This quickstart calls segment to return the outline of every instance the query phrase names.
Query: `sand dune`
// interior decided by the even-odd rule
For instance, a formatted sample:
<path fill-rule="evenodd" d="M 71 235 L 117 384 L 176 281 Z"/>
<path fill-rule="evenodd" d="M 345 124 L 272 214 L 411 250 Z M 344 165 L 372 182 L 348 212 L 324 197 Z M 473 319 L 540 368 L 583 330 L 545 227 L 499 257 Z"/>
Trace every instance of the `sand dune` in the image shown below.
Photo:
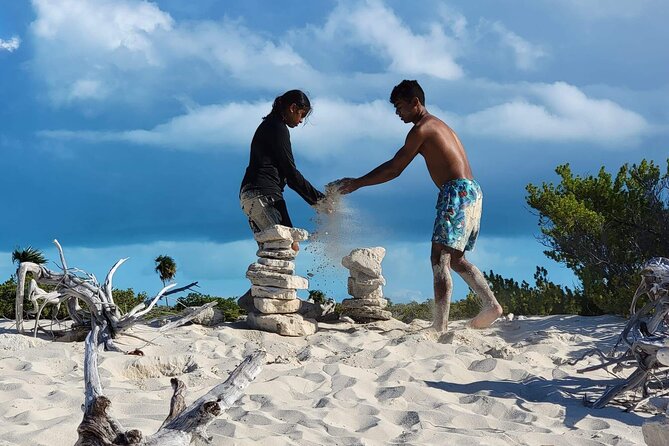
<path fill-rule="evenodd" d="M 610 377 L 604 370 L 582 375 L 566 362 L 593 347 L 610 348 L 623 326 L 623 319 L 612 317 L 555 316 L 497 323 L 488 330 L 473 331 L 456 322 L 449 333 L 440 337 L 421 329 L 427 324 L 420 321 L 407 325 L 395 320 L 367 325 L 321 324 L 320 332 L 306 338 L 290 338 L 243 328 L 243 324 L 225 324 L 218 327 L 184 326 L 163 337 L 152 327 L 138 326 L 133 333 L 155 344 L 146 346 L 137 338 L 121 337 L 118 342 L 130 350 L 141 346 L 145 357 L 105 353 L 100 354 L 100 372 L 105 393 L 112 400 L 112 412 L 125 426 L 153 434 L 167 414 L 171 391 L 169 377 L 178 376 L 189 386 L 188 403 L 222 380 L 250 352 L 263 347 L 268 353 L 268 363 L 237 404 L 209 427 L 215 444 L 316 445 L 435 444 L 470 445 L 643 445 L 641 430 L 644 415 L 626 413 L 615 407 L 596 410 L 583 407 L 582 398 L 600 391 Z M 61 343 L 14 334 L 9 320 L 0 322 L 0 445 L 70 445 L 76 441 L 76 429 L 82 417 L 83 385 L 83 343 Z M 597 363 L 590 358 L 577 366 Z"/>

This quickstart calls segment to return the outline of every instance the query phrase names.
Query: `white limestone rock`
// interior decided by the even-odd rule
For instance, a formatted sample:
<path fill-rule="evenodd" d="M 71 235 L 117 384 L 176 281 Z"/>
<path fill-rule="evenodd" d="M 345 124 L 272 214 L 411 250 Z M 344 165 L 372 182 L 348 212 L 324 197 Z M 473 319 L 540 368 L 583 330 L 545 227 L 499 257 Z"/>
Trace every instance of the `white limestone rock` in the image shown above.
<path fill-rule="evenodd" d="M 351 277 L 357 281 L 369 281 L 377 279 L 383 276 L 380 274 L 377 276 L 371 276 L 369 275 L 356 270 L 350 270 L 350 277 Z"/>
<path fill-rule="evenodd" d="M 206 309 L 201 312 L 191 320 L 191 323 L 206 326 L 212 326 L 222 322 L 225 320 L 223 313 L 219 309 L 212 307 Z M 202 307 L 188 307 L 184 312 L 184 317 L 200 309 Z"/>
<path fill-rule="evenodd" d="M 264 314 L 252 312 L 248 314 L 247 323 L 251 328 L 276 333 L 285 336 L 305 336 L 313 334 L 317 331 L 318 325 L 316 321 L 312 319 L 307 319 L 298 314 Z"/>
<path fill-rule="evenodd" d="M 257 310 L 264 314 L 278 314 L 295 313 L 300 309 L 302 301 L 298 299 L 286 300 L 256 297 L 254 300 L 254 305 Z"/>
<path fill-rule="evenodd" d="M 264 271 L 273 272 L 290 275 L 294 274 L 294 268 L 282 268 L 273 266 L 265 265 L 258 263 L 254 263 L 248 266 L 247 271 Z"/>
<path fill-rule="evenodd" d="M 277 250 L 259 249 L 256 253 L 257 256 L 261 258 L 273 259 L 284 260 L 288 261 L 292 260 L 297 256 L 298 252 L 291 249 Z"/>
<path fill-rule="evenodd" d="M 265 258 L 258 258 L 257 263 L 264 265 L 278 268 L 293 269 L 295 268 L 295 262 L 286 260 L 275 259 Z"/>
<path fill-rule="evenodd" d="M 246 276 L 252 283 L 254 285 L 270 287 L 293 289 L 308 289 L 308 280 L 305 278 L 300 276 L 283 274 L 265 271 L 247 271 Z"/>
<path fill-rule="evenodd" d="M 309 234 L 306 230 L 297 228 L 292 228 L 280 225 L 275 225 L 265 230 L 254 234 L 255 240 L 260 243 L 282 240 L 299 241 L 308 240 Z"/>
<path fill-rule="evenodd" d="M 273 287 L 252 285 L 251 290 L 251 295 L 254 297 L 260 297 L 287 300 L 297 299 L 297 294 L 295 289 L 289 289 Z"/>
<path fill-rule="evenodd" d="M 381 263 L 385 255 L 385 248 L 381 247 L 376 247 L 374 248 L 361 248 L 355 249 L 348 255 L 342 259 L 342 265 L 349 270 L 355 270 L 373 277 L 377 277 L 381 275 Z"/>
<path fill-rule="evenodd" d="M 356 321 L 360 321 L 364 322 L 371 319 L 378 320 L 388 320 L 392 319 L 392 314 L 390 311 L 384 310 L 380 307 L 368 307 L 364 308 L 343 308 L 342 310 L 343 314 L 350 317 Z"/>
<path fill-rule="evenodd" d="M 370 294 L 377 294 L 382 293 L 381 288 L 382 285 L 385 285 L 385 279 L 382 277 L 369 281 L 357 281 L 350 276 L 348 279 L 348 294 L 352 296 L 361 298 L 363 296 L 367 298 Z"/>
<path fill-rule="evenodd" d="M 357 308 L 376 307 L 383 308 L 387 307 L 388 303 L 388 299 L 378 298 L 352 298 L 350 299 L 343 299 L 342 304 L 343 308 Z"/>
<path fill-rule="evenodd" d="M 292 245 L 292 240 L 279 240 L 277 241 L 271 241 L 262 243 L 262 249 L 271 249 L 269 250 L 275 249 L 277 250 L 290 249 Z"/>

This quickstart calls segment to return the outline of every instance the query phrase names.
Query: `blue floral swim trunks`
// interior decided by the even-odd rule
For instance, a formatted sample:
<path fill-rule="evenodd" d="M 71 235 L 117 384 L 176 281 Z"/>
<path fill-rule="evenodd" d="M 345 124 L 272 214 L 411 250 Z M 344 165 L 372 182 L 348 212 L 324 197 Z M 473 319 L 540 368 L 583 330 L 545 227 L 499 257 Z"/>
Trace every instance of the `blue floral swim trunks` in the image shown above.
<path fill-rule="evenodd" d="M 436 205 L 437 213 L 433 232 L 432 241 L 448 246 L 459 251 L 472 251 L 479 233 L 483 196 L 480 186 L 475 180 L 465 179 L 455 179 L 444 184 L 441 188 Z"/>

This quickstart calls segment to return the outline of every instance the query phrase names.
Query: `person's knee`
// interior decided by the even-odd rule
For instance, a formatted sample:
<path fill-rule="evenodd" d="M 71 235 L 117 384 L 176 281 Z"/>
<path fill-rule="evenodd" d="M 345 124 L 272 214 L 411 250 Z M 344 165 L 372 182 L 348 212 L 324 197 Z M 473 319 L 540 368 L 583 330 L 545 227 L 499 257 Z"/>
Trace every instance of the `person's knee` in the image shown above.
<path fill-rule="evenodd" d="M 452 269 L 458 273 L 466 272 L 468 269 L 469 262 L 463 257 L 455 258 L 457 257 L 452 257 L 450 260 L 450 265 L 451 269 Z"/>
<path fill-rule="evenodd" d="M 450 262 L 449 255 L 446 251 L 437 247 L 433 246 L 431 253 L 431 262 L 434 267 L 440 266 L 441 267 L 448 267 Z"/>

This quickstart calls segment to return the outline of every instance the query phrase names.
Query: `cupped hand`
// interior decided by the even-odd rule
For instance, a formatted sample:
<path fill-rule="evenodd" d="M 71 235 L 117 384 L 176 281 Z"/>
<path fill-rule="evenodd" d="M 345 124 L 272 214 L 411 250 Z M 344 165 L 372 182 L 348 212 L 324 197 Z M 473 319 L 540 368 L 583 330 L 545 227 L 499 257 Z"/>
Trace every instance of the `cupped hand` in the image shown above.
<path fill-rule="evenodd" d="M 348 194 L 353 192 L 359 188 L 357 184 L 357 180 L 354 178 L 343 178 L 336 181 L 338 189 L 341 194 Z"/>

